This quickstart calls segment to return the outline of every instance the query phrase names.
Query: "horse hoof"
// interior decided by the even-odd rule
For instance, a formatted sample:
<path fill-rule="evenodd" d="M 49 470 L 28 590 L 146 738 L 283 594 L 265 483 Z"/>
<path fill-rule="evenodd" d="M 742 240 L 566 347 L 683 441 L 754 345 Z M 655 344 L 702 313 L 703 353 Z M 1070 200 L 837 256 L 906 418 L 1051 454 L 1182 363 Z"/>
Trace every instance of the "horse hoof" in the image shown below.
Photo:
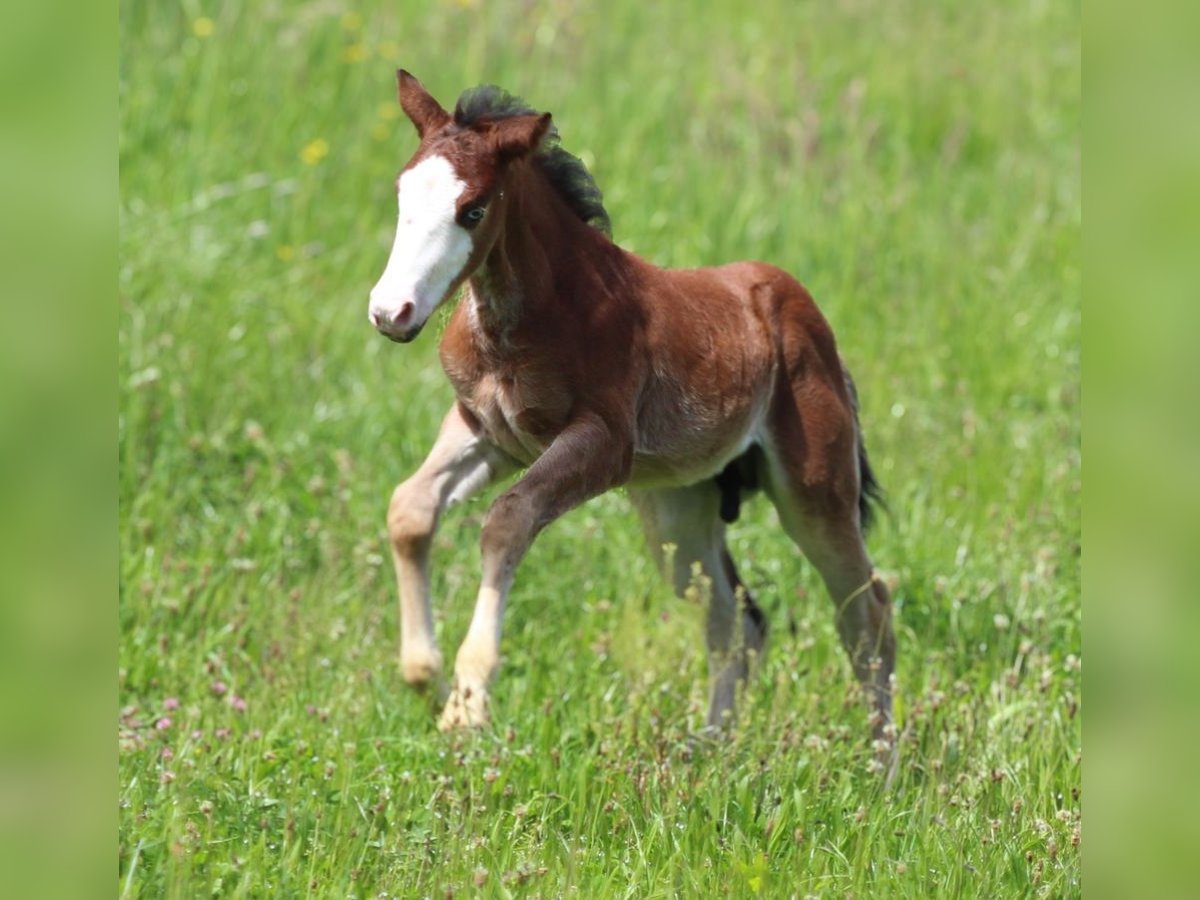
<path fill-rule="evenodd" d="M 401 661 L 401 673 L 404 680 L 409 685 L 422 690 L 439 680 L 442 672 L 442 659 L 440 653 L 415 653 L 411 652 L 402 656 Z"/>
<path fill-rule="evenodd" d="M 439 730 L 443 732 L 482 728 L 490 723 L 487 693 L 481 690 L 461 689 L 456 688 L 450 694 L 438 723 Z"/>

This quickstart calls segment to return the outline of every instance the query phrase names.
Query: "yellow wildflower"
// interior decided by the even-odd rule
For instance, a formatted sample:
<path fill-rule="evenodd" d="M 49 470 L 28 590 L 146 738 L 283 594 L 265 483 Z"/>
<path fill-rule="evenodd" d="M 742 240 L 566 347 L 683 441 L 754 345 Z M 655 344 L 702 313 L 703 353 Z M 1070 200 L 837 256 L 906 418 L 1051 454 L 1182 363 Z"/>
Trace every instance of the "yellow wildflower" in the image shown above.
<path fill-rule="evenodd" d="M 323 138 L 318 138 L 311 141 L 304 146 L 300 152 L 300 157 L 306 165 L 314 166 L 321 162 L 328 155 L 330 148 L 329 143 Z"/>
<path fill-rule="evenodd" d="M 399 115 L 400 109 L 398 103 L 394 100 L 382 103 L 378 106 L 377 113 L 379 119 L 385 121 L 395 120 Z"/>
<path fill-rule="evenodd" d="M 200 39 L 205 39 L 209 37 L 214 33 L 215 25 L 212 19 L 207 17 L 198 17 L 192 23 L 192 31 L 195 36 Z"/>
<path fill-rule="evenodd" d="M 341 55 L 342 61 L 353 64 L 364 61 L 369 55 L 367 48 L 363 43 L 356 43 L 345 47 L 342 51 Z"/>
<path fill-rule="evenodd" d="M 276 256 L 282 261 L 289 261 L 295 256 L 295 249 L 290 245 L 280 245 L 276 250 Z"/>
<path fill-rule="evenodd" d="M 342 28 L 349 32 L 354 32 L 360 30 L 363 24 L 363 18 L 358 12 L 350 11 L 343 14 L 340 20 Z"/>
<path fill-rule="evenodd" d="M 371 129 L 370 134 L 373 139 L 381 142 L 387 140 L 390 136 L 392 132 L 392 128 L 386 123 L 381 121 L 376 123 Z"/>

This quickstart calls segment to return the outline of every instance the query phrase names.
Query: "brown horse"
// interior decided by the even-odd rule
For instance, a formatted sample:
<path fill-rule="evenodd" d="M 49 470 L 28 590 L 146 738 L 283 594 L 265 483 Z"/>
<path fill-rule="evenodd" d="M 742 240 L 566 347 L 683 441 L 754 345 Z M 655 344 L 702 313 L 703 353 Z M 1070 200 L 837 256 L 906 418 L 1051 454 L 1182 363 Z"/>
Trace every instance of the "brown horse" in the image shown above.
<path fill-rule="evenodd" d="M 498 668 L 501 621 L 516 568 L 538 533 L 563 513 L 605 491 L 624 485 L 642 518 L 651 550 L 671 570 L 677 592 L 688 588 L 696 562 L 711 585 L 706 630 L 712 685 L 708 724 L 717 727 L 732 716 L 737 688 L 766 638 L 766 620 L 741 582 L 725 543 L 725 525 L 736 518 L 742 491 L 762 487 L 775 505 L 786 531 L 819 571 L 835 603 L 839 633 L 872 704 L 875 737 L 891 737 L 891 680 L 895 654 L 888 589 L 874 574 L 862 536 L 875 486 L 858 427 L 856 394 L 828 325 L 804 287 L 783 271 L 757 261 L 693 270 L 662 270 L 613 244 L 596 186 L 581 162 L 560 147 L 549 114 L 539 114 L 493 86 L 465 92 L 451 115 L 408 72 L 398 71 L 399 102 L 419 133 L 420 145 L 397 179 L 399 219 L 392 255 L 370 298 L 369 321 L 389 339 L 410 342 L 439 305 L 467 285 L 441 340 L 440 357 L 457 397 L 425 462 L 393 493 L 387 518 L 400 595 L 402 671 L 408 682 L 422 685 L 439 677 L 442 665 L 431 619 L 428 568 L 432 537 L 444 509 L 522 467 L 526 473 L 492 504 L 482 528 L 482 581 L 469 631 L 457 654 L 452 687 L 440 720 L 442 730 L 481 725 L 489 720 L 489 685 Z"/>

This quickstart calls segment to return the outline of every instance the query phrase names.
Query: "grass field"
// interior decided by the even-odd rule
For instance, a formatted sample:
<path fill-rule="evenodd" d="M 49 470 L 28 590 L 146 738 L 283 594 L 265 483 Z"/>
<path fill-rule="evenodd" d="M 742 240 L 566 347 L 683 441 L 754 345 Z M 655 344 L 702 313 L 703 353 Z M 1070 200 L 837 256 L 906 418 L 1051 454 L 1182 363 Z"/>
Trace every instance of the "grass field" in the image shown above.
<path fill-rule="evenodd" d="M 121 8 L 119 809 L 118 888 L 123 895 L 392 896 L 1070 896 L 1080 894 L 1081 679 L 1080 514 L 1080 14 L 1079 3 L 791 2 L 684 4 L 242 2 L 123 3 Z M 866 438 L 891 506 L 870 539 L 876 562 L 896 583 L 903 766 L 891 793 L 881 791 L 827 597 L 762 500 L 751 502 L 731 536 L 735 554 L 771 618 L 772 643 L 730 740 L 690 751 L 687 736 L 702 723 L 706 694 L 701 612 L 659 583 L 626 500 L 616 492 L 573 512 L 545 532 L 521 567 L 508 615 L 491 731 L 448 737 L 437 733 L 429 701 L 403 686 L 384 515 L 390 489 L 420 462 L 452 397 L 436 359 L 436 326 L 408 347 L 387 343 L 366 322 L 367 292 L 384 265 L 394 225 L 393 177 L 416 144 L 393 99 L 395 66 L 410 68 L 447 105 L 465 86 L 495 81 L 555 115 L 565 145 L 593 167 L 620 243 L 665 266 L 760 258 L 786 267 L 808 285 L 832 324 L 861 390 Z M 471 614 L 485 496 L 451 513 L 436 541 L 434 581 L 443 653 L 452 654 Z"/>

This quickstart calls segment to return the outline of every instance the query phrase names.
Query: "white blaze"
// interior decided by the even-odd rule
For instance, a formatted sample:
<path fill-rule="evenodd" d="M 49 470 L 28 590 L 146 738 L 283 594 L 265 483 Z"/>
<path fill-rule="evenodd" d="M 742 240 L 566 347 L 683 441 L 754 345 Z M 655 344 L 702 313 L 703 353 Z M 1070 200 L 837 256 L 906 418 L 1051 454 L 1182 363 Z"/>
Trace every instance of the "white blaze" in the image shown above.
<path fill-rule="evenodd" d="M 455 220 L 457 202 L 465 187 L 448 160 L 438 155 L 423 160 L 400 176 L 398 184 L 399 217 L 394 244 L 385 271 L 371 292 L 369 314 L 390 319 L 395 317 L 407 301 L 415 305 L 410 322 L 414 325 L 423 323 L 443 298 L 452 281 L 462 273 L 472 250 L 471 236 Z"/>

